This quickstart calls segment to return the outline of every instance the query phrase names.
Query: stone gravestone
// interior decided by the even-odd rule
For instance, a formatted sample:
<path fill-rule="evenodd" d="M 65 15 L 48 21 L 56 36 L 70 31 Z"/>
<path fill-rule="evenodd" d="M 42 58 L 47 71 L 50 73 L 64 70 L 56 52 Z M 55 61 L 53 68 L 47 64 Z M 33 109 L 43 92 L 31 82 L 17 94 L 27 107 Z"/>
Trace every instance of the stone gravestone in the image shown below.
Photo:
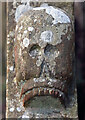
<path fill-rule="evenodd" d="M 75 57 L 74 50 L 75 45 L 74 36 L 74 20 L 73 7 L 73 3 L 52 3 L 46 2 L 48 3 L 26 2 L 22 2 L 24 1 L 18 2 L 15 1 L 11 3 L 7 3 L 7 10 L 8 8 L 7 15 L 8 15 L 7 22 L 7 76 L 6 87 L 7 85 L 6 94 L 6 103 L 7 101 L 6 116 L 8 118 L 77 118 L 77 100 L 75 80 L 74 71 L 74 61 Z"/>

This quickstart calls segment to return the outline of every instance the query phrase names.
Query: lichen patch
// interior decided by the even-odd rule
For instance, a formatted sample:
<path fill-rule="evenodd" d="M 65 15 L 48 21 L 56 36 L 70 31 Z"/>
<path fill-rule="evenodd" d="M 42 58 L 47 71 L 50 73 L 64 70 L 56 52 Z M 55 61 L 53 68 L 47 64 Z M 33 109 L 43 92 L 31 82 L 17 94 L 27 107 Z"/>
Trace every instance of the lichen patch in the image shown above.
<path fill-rule="evenodd" d="M 32 27 L 28 27 L 28 31 L 32 31 L 31 32 L 35 29 Z"/>
<path fill-rule="evenodd" d="M 59 8 L 55 8 L 52 6 L 48 6 L 48 4 L 43 4 L 39 7 L 32 8 L 28 3 L 27 5 L 23 4 L 24 5 L 19 5 L 17 9 L 16 8 L 15 19 L 17 23 L 19 19 L 23 14 L 24 13 L 30 10 L 36 11 L 34 10 L 38 11 L 36 10 L 40 11 L 38 10 L 45 10 L 47 14 L 52 16 L 54 20 L 52 22 L 54 25 L 58 23 L 71 23 L 70 19 L 66 13 L 60 9 Z M 28 2 L 29 4 L 29 1 Z"/>
<path fill-rule="evenodd" d="M 13 111 L 15 110 L 13 106 L 11 109 L 10 107 L 10 112 L 15 112 Z"/>
<path fill-rule="evenodd" d="M 28 38 L 24 38 L 23 41 L 23 43 L 24 47 L 28 47 L 29 43 L 29 39 Z"/>
<path fill-rule="evenodd" d="M 15 66 L 12 66 L 8 69 L 11 71 L 13 71 L 14 67 Z"/>
<path fill-rule="evenodd" d="M 45 42 L 51 43 L 49 42 L 51 42 L 53 38 L 53 34 L 52 31 L 46 31 L 42 32 L 40 37 L 42 41 L 43 40 Z"/>
<path fill-rule="evenodd" d="M 56 9 L 52 6 L 43 6 L 39 7 L 33 8 L 33 10 L 41 10 L 45 9 L 47 14 L 51 15 L 54 19 L 52 23 L 54 24 L 61 23 L 71 23 L 70 19 L 62 10 L 58 9 Z"/>

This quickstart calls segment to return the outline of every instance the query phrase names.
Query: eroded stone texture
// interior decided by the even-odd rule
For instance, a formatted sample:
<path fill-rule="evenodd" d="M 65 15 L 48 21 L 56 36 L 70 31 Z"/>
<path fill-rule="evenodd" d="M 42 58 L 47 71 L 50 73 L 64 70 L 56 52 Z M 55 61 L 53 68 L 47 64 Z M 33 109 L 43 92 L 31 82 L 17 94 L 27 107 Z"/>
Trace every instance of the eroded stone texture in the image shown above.
<path fill-rule="evenodd" d="M 73 94 L 75 89 L 74 88 L 73 72 L 72 68 L 73 62 L 72 62 L 74 54 L 73 55 L 74 49 L 74 40 L 73 36 L 74 28 L 73 23 L 74 25 L 73 14 L 73 4 L 65 3 L 47 3 L 50 5 L 39 3 L 40 4 L 31 3 L 31 7 L 28 8 L 28 13 L 26 8 L 30 5 L 25 3 L 26 4 L 15 2 L 13 2 L 13 9 L 12 7 L 12 3 L 8 5 L 11 6 L 9 10 L 8 33 L 7 48 L 8 60 L 8 64 L 7 71 L 8 69 L 7 86 L 7 118 L 62 118 L 77 118 L 77 109 L 76 92 L 74 96 Z M 26 9 L 25 13 L 20 18 L 20 15 L 15 27 L 14 21 L 17 17 L 14 18 L 14 14 L 16 13 L 18 6 L 22 9 L 25 7 Z M 61 17 L 56 16 L 55 12 L 51 11 L 50 10 L 58 11 L 63 14 L 62 15 L 57 14 Z M 65 108 L 64 108 L 69 101 L 69 107 Z M 23 4 L 23 7 L 19 5 Z M 51 6 L 51 9 L 48 8 Z M 38 6 L 38 8 L 35 7 Z M 18 84 L 15 83 L 17 82 Z M 73 96 L 70 95 L 72 94 Z"/>
<path fill-rule="evenodd" d="M 22 95 L 26 94 L 23 100 L 23 105 L 31 98 L 37 95 L 39 96 L 42 95 L 51 95 L 57 97 L 61 98 L 59 99 L 64 103 L 65 107 L 68 101 L 69 102 L 68 96 L 69 97 L 74 88 L 71 89 L 73 79 L 72 76 L 72 64 L 74 48 L 73 27 L 70 19 L 66 14 L 65 12 L 60 9 L 55 9 L 55 8 L 51 6 L 47 6 L 45 7 L 37 7 L 30 10 L 22 15 L 19 20 L 16 26 L 16 30 L 15 35 L 16 33 L 15 50 L 15 56 L 16 76 L 16 81 L 18 82 L 22 80 L 26 82 L 24 86 L 22 85 L 21 96 L 22 98 Z M 37 79 L 37 84 L 36 81 L 36 80 L 33 79 Z M 28 95 L 26 92 L 28 91 Z M 31 90 L 33 91 L 29 91 L 29 90 Z"/>

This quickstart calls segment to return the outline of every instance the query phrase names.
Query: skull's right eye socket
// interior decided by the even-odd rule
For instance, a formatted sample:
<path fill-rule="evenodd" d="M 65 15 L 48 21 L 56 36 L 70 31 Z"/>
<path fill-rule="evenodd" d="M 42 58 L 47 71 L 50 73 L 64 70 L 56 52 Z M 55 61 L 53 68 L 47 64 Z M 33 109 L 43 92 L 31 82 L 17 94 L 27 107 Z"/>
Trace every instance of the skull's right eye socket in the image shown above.
<path fill-rule="evenodd" d="M 38 45 L 33 45 L 30 50 L 29 53 L 32 58 L 33 56 L 33 58 L 38 56 L 40 51 L 40 46 Z"/>

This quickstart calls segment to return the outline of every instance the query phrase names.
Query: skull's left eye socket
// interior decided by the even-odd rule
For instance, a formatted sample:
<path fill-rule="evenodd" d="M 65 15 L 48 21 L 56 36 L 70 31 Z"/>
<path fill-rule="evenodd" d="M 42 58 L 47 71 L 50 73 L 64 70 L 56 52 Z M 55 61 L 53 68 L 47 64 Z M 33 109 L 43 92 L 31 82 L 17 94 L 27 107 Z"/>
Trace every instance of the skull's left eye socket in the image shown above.
<path fill-rule="evenodd" d="M 40 48 L 40 46 L 38 45 L 33 45 L 30 50 L 29 53 L 31 57 L 35 57 L 39 56 Z"/>
<path fill-rule="evenodd" d="M 56 46 L 50 45 L 52 44 L 47 44 L 47 45 L 44 50 L 44 52 L 46 56 L 50 56 L 54 54 L 54 53 L 57 49 Z"/>

